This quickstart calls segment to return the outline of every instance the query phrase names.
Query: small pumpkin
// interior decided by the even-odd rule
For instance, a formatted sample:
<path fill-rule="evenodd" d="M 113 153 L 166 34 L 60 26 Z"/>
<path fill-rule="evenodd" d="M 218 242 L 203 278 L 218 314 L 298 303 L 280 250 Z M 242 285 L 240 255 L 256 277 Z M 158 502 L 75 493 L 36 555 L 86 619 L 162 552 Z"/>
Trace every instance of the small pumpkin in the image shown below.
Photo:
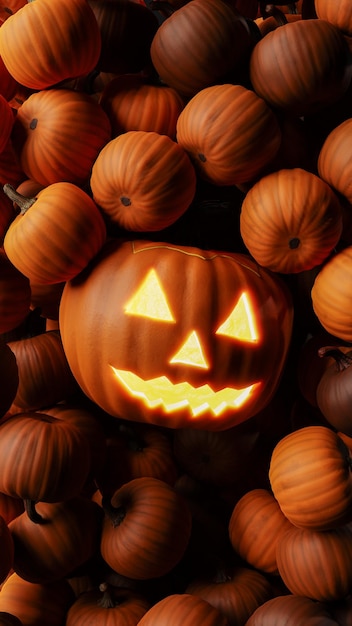
<path fill-rule="evenodd" d="M 337 2 L 332 3 L 327 0 L 315 0 L 315 9 L 319 19 L 325 20 L 334 25 L 344 33 L 350 36 L 352 35 L 352 8 L 349 0 L 340 0 Z"/>
<path fill-rule="evenodd" d="M 109 119 L 96 100 L 84 92 L 71 89 L 53 88 L 33 92 L 18 108 L 12 134 L 13 144 L 22 168 L 28 177 L 45 186 L 59 182 L 69 182 L 82 186 L 88 182 L 92 166 L 100 150 L 111 139 L 111 127 Z M 28 7 L 34 6 L 29 2 Z M 73 50 L 69 52 L 73 57 Z"/>
<path fill-rule="evenodd" d="M 78 274 L 99 251 L 106 239 L 106 226 L 101 212 L 92 198 L 78 186 L 69 182 L 58 182 L 46 187 L 38 193 L 36 197 L 28 198 L 19 194 L 10 186 L 4 185 L 4 192 L 21 206 L 21 211 L 11 223 L 4 237 L 4 250 L 14 266 L 34 284 L 49 284 L 62 283 Z"/>
<path fill-rule="evenodd" d="M 292 524 L 303 529 L 319 531 L 333 529 L 343 525 L 351 518 L 352 510 L 351 467 L 351 458 L 349 450 L 337 433 L 328 427 L 321 425 L 313 425 L 297 429 L 280 440 L 274 448 L 271 457 L 269 471 L 270 484 L 274 495 L 282 511 Z"/>
<path fill-rule="evenodd" d="M 191 513 L 186 502 L 176 489 L 162 480 L 152 477 L 141 477 L 129 481 L 116 490 L 111 498 L 103 498 L 103 506 L 105 513 L 101 535 L 100 552 L 106 563 L 117 573 L 136 580 L 145 580 L 160 577 L 171 571 L 181 560 L 189 543 L 192 523 Z"/>
<path fill-rule="evenodd" d="M 314 113 L 339 100 L 348 88 L 351 78 L 348 46 L 341 31 L 327 21 L 320 19 L 301 19 L 281 26 L 266 34 L 257 44 L 251 53 L 249 70 L 251 83 L 255 92 L 274 108 L 300 116 Z M 303 58 L 307 61 L 302 63 Z"/>
<path fill-rule="evenodd" d="M 120 227 L 129 231 L 159 231 L 173 224 L 189 207 L 195 195 L 196 189 L 196 175 L 193 165 L 184 149 L 169 137 L 153 131 L 131 130 L 114 138 L 103 147 L 93 164 L 90 182 L 93 198 L 110 224 Z"/>
<path fill-rule="evenodd" d="M 242 203 L 240 219 L 240 232 L 247 249 L 259 264 L 273 271 L 283 273 L 297 273 L 309 270 L 323 263 L 339 241 L 342 231 L 342 213 L 339 200 L 328 184 L 312 173 L 300 168 L 281 169 L 263 177 L 250 188 Z"/>
<path fill-rule="evenodd" d="M 282 136 L 279 124 L 275 115 L 262 98 L 258 97 L 252 90 L 241 85 L 225 83 L 220 85 L 215 85 L 202 89 L 189 100 L 178 117 L 176 128 L 177 142 L 190 156 L 199 175 L 204 179 L 218 186 L 233 185 L 250 182 L 262 173 L 274 158 L 280 146 Z"/>
<path fill-rule="evenodd" d="M 230 626 L 226 616 L 204 599 L 195 595 L 186 593 L 173 593 L 163 598 L 154 604 L 139 621 L 138 626 L 165 626 L 166 622 L 170 626 L 193 626 L 200 623 L 204 626 Z"/>
<path fill-rule="evenodd" d="M 101 36 L 97 21 L 91 8 L 86 0 L 44 0 L 44 2 L 26 4 L 13 13 L 2 25 L 0 31 L 0 54 L 8 70 L 18 83 L 35 90 L 43 90 L 66 79 L 80 76 L 88 73 L 94 69 L 99 58 L 101 46 Z M 91 42 L 87 49 L 87 41 Z"/>

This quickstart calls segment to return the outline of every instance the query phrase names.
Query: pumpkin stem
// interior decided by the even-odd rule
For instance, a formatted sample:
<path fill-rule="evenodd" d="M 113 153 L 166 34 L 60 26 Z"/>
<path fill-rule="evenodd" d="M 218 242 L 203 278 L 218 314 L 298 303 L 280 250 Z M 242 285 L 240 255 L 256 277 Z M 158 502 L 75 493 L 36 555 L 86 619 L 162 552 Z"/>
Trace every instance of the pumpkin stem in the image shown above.
<path fill-rule="evenodd" d="M 111 521 L 114 527 L 119 526 L 122 522 L 126 515 L 126 510 L 124 506 L 115 507 L 112 505 L 111 498 L 103 494 L 102 497 L 102 507 L 104 512 Z"/>
<path fill-rule="evenodd" d="M 275 6 L 269 3 L 264 2 L 260 2 L 260 13 L 262 18 L 265 19 L 269 17 L 273 17 L 279 26 L 282 26 L 288 23 L 288 21 L 283 11 L 282 11 Z"/>
<path fill-rule="evenodd" d="M 334 358 L 336 363 L 336 367 L 338 371 L 343 371 L 352 365 L 352 356 L 344 353 L 342 350 L 335 346 L 327 346 L 321 347 L 318 351 L 318 355 L 321 357 L 325 357 L 325 356 Z"/>
<path fill-rule="evenodd" d="M 231 580 L 231 576 L 227 573 L 225 568 L 223 567 L 218 567 L 213 578 L 213 582 L 221 584 Z"/>
<path fill-rule="evenodd" d="M 105 582 L 104 582 L 99 585 L 99 589 L 103 594 L 102 598 L 97 602 L 100 607 L 108 609 L 113 608 L 118 604 L 113 598 L 111 592 L 111 587 Z"/>
<path fill-rule="evenodd" d="M 21 215 L 25 214 L 30 207 L 36 202 L 37 198 L 28 198 L 17 192 L 13 186 L 7 183 L 3 187 L 3 191 L 9 198 L 11 200 L 17 204 L 20 209 L 20 213 Z"/>
<path fill-rule="evenodd" d="M 39 524 L 43 524 L 47 523 L 47 520 L 40 515 L 37 511 L 35 505 L 35 501 L 30 499 L 24 499 L 23 501 L 25 510 L 30 520 L 34 523 Z"/>

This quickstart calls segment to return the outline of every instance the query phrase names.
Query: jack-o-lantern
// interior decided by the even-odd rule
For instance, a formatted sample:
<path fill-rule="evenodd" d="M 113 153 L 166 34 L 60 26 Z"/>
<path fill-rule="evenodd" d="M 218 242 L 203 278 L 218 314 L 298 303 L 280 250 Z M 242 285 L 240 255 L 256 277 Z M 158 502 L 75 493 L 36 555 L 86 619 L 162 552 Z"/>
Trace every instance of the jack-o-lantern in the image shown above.
<path fill-rule="evenodd" d="M 188 247 L 153 241 L 121 241 L 114 239 L 108 242 L 90 265 L 75 279 L 66 283 L 61 299 L 59 317 L 61 335 L 65 352 L 73 374 L 86 395 L 111 415 L 173 428 L 190 427 L 212 430 L 224 430 L 244 421 L 262 409 L 274 394 L 286 359 L 292 331 L 292 303 L 286 287 L 279 277 L 260 267 L 247 255 Z"/>

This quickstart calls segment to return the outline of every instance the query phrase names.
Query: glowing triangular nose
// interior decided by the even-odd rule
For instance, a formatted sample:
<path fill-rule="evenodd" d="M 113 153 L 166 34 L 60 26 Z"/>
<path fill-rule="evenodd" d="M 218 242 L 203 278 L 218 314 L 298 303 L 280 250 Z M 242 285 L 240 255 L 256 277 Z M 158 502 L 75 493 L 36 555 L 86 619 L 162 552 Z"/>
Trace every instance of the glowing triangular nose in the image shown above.
<path fill-rule="evenodd" d="M 189 335 L 186 340 L 181 347 L 171 359 L 169 363 L 180 363 L 197 367 L 205 369 L 209 368 L 204 356 L 198 336 L 196 331 L 192 331 Z"/>

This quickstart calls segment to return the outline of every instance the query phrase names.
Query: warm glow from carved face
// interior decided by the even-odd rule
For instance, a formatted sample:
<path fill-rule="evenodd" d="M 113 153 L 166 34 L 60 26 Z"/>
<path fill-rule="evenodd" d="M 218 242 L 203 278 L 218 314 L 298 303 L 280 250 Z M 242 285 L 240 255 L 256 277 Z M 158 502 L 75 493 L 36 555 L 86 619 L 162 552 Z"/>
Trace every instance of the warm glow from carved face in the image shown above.
<path fill-rule="evenodd" d="M 260 382 L 238 389 L 229 386 L 215 392 L 208 384 L 195 387 L 186 381 L 174 384 L 165 376 L 161 376 L 148 380 L 144 380 L 136 374 L 126 370 L 118 369 L 111 365 L 116 377 L 130 396 L 140 399 L 149 408 L 162 408 L 164 412 L 169 413 L 185 408 L 189 409 L 193 418 L 210 410 L 214 416 L 219 416 L 227 409 L 237 409 L 242 406 L 259 386 Z M 176 323 L 176 318 L 172 311 L 164 289 L 155 270 L 151 269 L 136 291 L 127 303 L 124 310 L 127 315 L 143 317 L 172 325 Z M 215 334 L 246 343 L 256 343 L 260 341 L 260 336 L 255 319 L 255 314 L 249 293 L 243 292 L 234 304 L 233 308 L 230 313 L 215 331 Z M 168 364 L 183 365 L 208 370 L 210 366 L 202 348 L 201 341 L 196 329 L 192 329 L 182 341 L 180 346 L 170 359 Z"/>

